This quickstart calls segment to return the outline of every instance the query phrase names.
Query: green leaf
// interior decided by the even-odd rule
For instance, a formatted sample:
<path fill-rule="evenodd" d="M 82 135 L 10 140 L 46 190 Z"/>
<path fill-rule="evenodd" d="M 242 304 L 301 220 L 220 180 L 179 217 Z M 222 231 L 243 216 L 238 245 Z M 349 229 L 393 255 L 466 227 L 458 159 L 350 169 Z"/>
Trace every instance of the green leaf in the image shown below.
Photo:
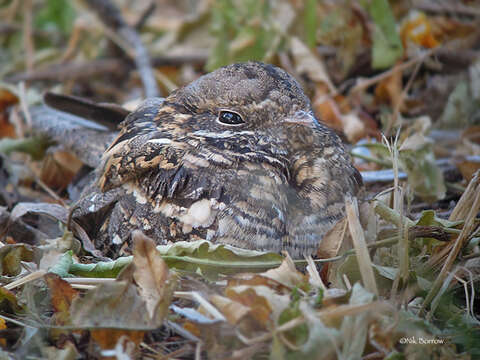
<path fill-rule="evenodd" d="M 61 277 L 69 277 L 73 276 L 69 273 L 71 267 L 73 263 L 73 251 L 70 250 L 68 251 L 62 255 L 58 263 L 53 266 L 49 269 L 49 272 L 52 273 L 56 274 Z"/>
<path fill-rule="evenodd" d="M 86 277 L 92 277 L 99 278 L 104 277 L 111 278 L 115 278 L 125 266 L 131 263 L 133 256 L 127 257 L 122 257 L 110 262 L 100 262 L 93 264 L 84 264 L 74 263 L 70 265 L 69 273 L 77 276 Z"/>
<path fill-rule="evenodd" d="M 383 69 L 389 67 L 394 64 L 397 59 L 403 54 L 403 47 L 398 33 L 396 29 L 396 22 L 389 4 L 387 0 L 371 0 L 366 6 L 369 13 L 373 20 L 375 25 L 373 30 L 372 63 L 372 67 L 376 69 Z"/>
<path fill-rule="evenodd" d="M 215 278 L 220 274 L 234 274 L 242 271 L 257 272 L 279 266 L 283 260 L 282 256 L 276 253 L 269 253 L 252 250 L 242 249 L 227 245 L 219 244 L 213 244 L 205 240 L 200 240 L 191 242 L 182 241 L 167 245 L 162 245 L 157 247 L 169 267 L 181 270 L 200 273 L 209 278 Z"/>
<path fill-rule="evenodd" d="M 210 279 L 216 279 L 220 273 L 226 275 L 244 271 L 253 272 L 259 272 L 280 266 L 284 257 L 276 253 L 270 253 L 238 248 L 232 246 L 220 244 L 213 244 L 205 240 L 199 240 L 190 242 L 184 241 L 177 242 L 173 244 L 157 246 L 157 249 L 169 267 L 178 270 L 195 273 L 199 273 Z M 89 277 L 116 277 L 122 269 L 132 261 L 132 256 L 127 257 L 122 257 L 110 262 L 100 262 L 93 264 L 87 264 L 71 263 L 68 273 L 78 276 Z"/>
<path fill-rule="evenodd" d="M 455 222 L 440 218 L 436 216 L 436 212 L 433 210 L 424 210 L 421 215 L 419 219 L 416 221 L 415 225 L 424 226 L 436 226 L 449 228 L 453 228 L 463 223 L 463 221 L 455 221 Z"/>

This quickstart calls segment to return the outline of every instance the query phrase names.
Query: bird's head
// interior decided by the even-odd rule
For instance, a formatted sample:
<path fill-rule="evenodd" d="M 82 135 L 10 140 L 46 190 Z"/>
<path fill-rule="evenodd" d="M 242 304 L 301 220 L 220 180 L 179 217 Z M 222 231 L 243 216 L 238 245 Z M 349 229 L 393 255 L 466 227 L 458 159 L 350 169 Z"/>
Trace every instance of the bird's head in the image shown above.
<path fill-rule="evenodd" d="M 269 146 L 274 146 L 276 151 L 286 153 L 295 141 L 291 141 L 294 134 L 303 133 L 302 140 L 308 139 L 314 128 L 319 126 L 313 114 L 309 100 L 296 80 L 290 75 L 278 67 L 257 62 L 249 62 L 226 66 L 204 76 L 184 87 L 174 92 L 166 99 L 163 114 L 161 110 L 157 120 L 160 126 L 180 128 L 190 135 L 199 136 L 207 139 L 237 142 L 241 139 L 250 139 L 249 143 L 262 144 Z M 171 116 L 172 112 L 177 115 L 176 125 L 162 121 L 162 116 Z"/>

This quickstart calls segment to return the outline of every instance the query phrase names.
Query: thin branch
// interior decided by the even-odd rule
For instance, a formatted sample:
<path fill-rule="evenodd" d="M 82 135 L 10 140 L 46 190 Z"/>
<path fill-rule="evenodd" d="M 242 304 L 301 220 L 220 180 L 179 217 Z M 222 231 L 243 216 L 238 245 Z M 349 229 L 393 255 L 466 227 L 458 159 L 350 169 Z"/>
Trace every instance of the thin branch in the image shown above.
<path fill-rule="evenodd" d="M 22 81 L 60 81 L 73 80 L 87 78 L 94 78 L 99 75 L 116 74 L 120 75 L 125 73 L 128 69 L 126 62 L 119 59 L 101 59 L 90 62 L 77 64 L 77 63 L 56 64 L 41 70 L 37 70 L 31 73 L 27 73 L 27 72 L 15 74 L 7 78 L 6 81 L 10 83 L 14 83 Z"/>
<path fill-rule="evenodd" d="M 23 32 L 23 40 L 25 52 L 25 62 L 26 68 L 29 73 L 33 71 L 34 65 L 34 56 L 35 50 L 33 38 L 33 28 L 32 24 L 33 20 L 32 11 L 33 13 L 33 7 L 32 0 L 24 0 L 24 9 Z"/>
<path fill-rule="evenodd" d="M 159 93 L 151 63 L 148 53 L 135 29 L 126 23 L 119 9 L 109 0 L 86 0 L 86 2 L 91 9 L 96 13 L 99 18 L 106 26 L 114 31 L 119 33 L 121 37 L 125 39 L 134 50 L 134 60 L 145 90 L 146 97 L 157 97 Z"/>

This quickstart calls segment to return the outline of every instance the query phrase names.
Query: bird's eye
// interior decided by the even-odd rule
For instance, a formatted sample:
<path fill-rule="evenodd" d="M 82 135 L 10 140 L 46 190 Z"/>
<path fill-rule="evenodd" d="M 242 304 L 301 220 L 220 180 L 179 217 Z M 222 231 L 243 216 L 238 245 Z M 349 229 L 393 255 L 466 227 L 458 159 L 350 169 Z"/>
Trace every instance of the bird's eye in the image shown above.
<path fill-rule="evenodd" d="M 233 126 L 240 125 L 245 123 L 241 116 L 237 113 L 231 111 L 225 110 L 221 110 L 218 117 L 218 122 L 219 122 L 224 125 Z"/>

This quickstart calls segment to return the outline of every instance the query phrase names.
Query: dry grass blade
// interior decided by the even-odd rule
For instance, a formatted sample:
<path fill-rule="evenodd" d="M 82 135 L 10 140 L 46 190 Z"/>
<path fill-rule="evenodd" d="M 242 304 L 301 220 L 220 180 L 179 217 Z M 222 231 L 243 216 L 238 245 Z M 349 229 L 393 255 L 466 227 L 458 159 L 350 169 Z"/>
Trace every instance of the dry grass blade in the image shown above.
<path fill-rule="evenodd" d="M 453 244 L 448 244 L 442 252 L 432 259 L 431 263 L 435 264 L 442 261 L 444 254 L 448 253 L 448 257 L 445 261 L 443 266 L 424 302 L 421 309 L 421 313 L 423 313 L 435 297 L 441 288 L 446 278 L 451 271 L 455 260 L 456 260 L 460 251 L 464 246 L 475 229 L 475 218 L 480 209 L 480 171 L 477 171 L 464 194 L 459 202 L 467 202 L 467 199 L 472 199 L 470 208 L 463 227 L 460 234 Z M 462 211 L 457 211 L 456 217 L 463 213 L 463 209 Z M 465 204 L 461 204 L 462 208 Z"/>
<path fill-rule="evenodd" d="M 480 173 L 477 171 L 468 185 L 465 191 L 456 205 L 449 217 L 449 221 L 459 221 L 464 220 L 472 208 L 474 200 L 474 195 L 477 190 L 478 194 L 478 189 L 480 185 Z"/>
<path fill-rule="evenodd" d="M 25 284 L 31 281 L 33 281 L 42 277 L 46 274 L 46 270 L 38 270 L 23 277 L 4 286 L 5 289 L 10 290 Z"/>
<path fill-rule="evenodd" d="M 378 290 L 375 279 L 371 259 L 368 250 L 363 230 L 360 223 L 358 211 L 358 204 L 356 198 L 346 198 L 346 210 L 349 227 L 355 249 L 360 271 L 364 285 L 365 285 L 366 289 L 375 294 L 378 295 Z"/>

